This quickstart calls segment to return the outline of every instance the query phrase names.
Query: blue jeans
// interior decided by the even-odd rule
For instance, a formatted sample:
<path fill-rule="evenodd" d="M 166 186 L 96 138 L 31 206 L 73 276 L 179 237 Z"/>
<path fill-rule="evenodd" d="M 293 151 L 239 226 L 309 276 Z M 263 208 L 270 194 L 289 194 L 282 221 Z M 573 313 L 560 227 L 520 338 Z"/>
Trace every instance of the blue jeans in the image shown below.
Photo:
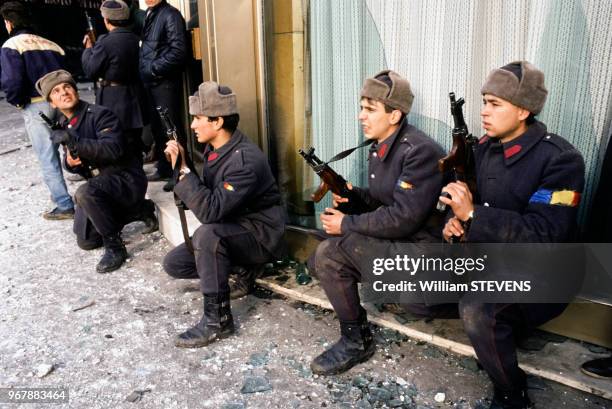
<path fill-rule="evenodd" d="M 53 201 L 59 210 L 73 209 L 74 205 L 64 180 L 59 152 L 57 144 L 53 144 L 50 139 L 51 131 L 38 115 L 40 111 L 51 117 L 51 108 L 47 102 L 36 102 L 27 105 L 22 112 L 24 119 L 26 132 L 32 144 L 33 149 L 37 157 L 40 164 L 43 179 L 49 190 Z"/>

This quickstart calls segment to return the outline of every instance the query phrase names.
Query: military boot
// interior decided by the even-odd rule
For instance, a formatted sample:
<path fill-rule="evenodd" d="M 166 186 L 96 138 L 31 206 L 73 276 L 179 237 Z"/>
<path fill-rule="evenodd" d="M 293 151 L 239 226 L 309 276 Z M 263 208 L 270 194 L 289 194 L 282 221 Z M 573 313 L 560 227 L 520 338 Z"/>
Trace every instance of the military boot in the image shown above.
<path fill-rule="evenodd" d="M 531 402 L 527 394 L 527 390 L 526 387 L 522 389 L 511 391 L 503 391 L 497 388 L 494 388 L 494 396 L 489 409 L 528 409 L 533 407 Z"/>
<path fill-rule="evenodd" d="M 205 346 L 219 339 L 226 338 L 234 333 L 234 325 L 230 307 L 229 293 L 217 294 L 204 295 L 204 313 L 201 319 L 197 325 L 176 336 L 175 341 L 175 346 L 183 348 L 196 348 Z"/>
<path fill-rule="evenodd" d="M 139 215 L 138 220 L 142 221 L 145 224 L 145 228 L 140 233 L 145 234 L 151 233 L 158 230 L 159 226 L 155 211 L 155 206 L 154 202 L 146 198 L 142 205 L 142 209 Z"/>
<path fill-rule="evenodd" d="M 232 275 L 230 283 L 230 299 L 237 299 L 245 296 L 253 292 L 256 278 L 260 277 L 263 271 L 265 264 L 259 264 L 245 267 L 241 266 L 235 266 L 232 270 Z"/>
<path fill-rule="evenodd" d="M 119 234 L 112 235 L 103 237 L 103 243 L 105 251 L 101 259 L 96 267 L 96 271 L 99 273 L 107 273 L 118 269 L 127 258 L 127 252 L 124 244 Z"/>
<path fill-rule="evenodd" d="M 346 371 L 357 364 L 368 360 L 375 353 L 375 343 L 366 317 L 365 310 L 362 309 L 362 317 L 356 321 L 340 321 L 341 333 L 341 338 L 330 348 L 314 359 L 311 364 L 311 368 L 313 373 L 321 375 L 329 375 L 338 374 Z"/>

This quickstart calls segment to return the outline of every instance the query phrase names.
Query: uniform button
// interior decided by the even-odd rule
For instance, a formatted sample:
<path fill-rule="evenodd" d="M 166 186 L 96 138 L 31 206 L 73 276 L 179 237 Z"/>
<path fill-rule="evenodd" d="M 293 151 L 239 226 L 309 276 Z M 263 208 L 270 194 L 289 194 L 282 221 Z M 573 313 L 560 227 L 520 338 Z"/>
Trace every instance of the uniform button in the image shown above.
<path fill-rule="evenodd" d="M 70 124 L 66 127 L 70 129 L 72 128 L 72 125 Z"/>
<path fill-rule="evenodd" d="M 550 139 L 551 137 L 552 136 L 548 135 L 547 134 L 546 139 Z"/>
<path fill-rule="evenodd" d="M 375 174 L 371 174 L 370 176 L 373 180 L 375 178 Z"/>
<path fill-rule="evenodd" d="M 372 155 L 375 157 L 377 157 L 377 153 L 375 151 Z"/>
<path fill-rule="evenodd" d="M 487 202 L 485 202 L 484 205 L 485 207 L 489 207 L 489 203 Z"/>
<path fill-rule="evenodd" d="M 239 153 L 239 150 L 236 150 L 235 153 Z"/>

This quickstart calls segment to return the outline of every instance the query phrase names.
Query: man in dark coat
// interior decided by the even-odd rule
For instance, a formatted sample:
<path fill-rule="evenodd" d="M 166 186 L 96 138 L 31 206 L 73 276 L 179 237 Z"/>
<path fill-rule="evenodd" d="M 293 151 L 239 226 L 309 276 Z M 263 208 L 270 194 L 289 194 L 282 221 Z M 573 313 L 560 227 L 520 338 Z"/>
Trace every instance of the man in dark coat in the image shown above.
<path fill-rule="evenodd" d="M 285 218 L 278 188 L 264 153 L 237 129 L 239 119 L 236 96 L 228 87 L 212 82 L 204 82 L 189 100 L 189 111 L 194 117 L 191 127 L 200 143 L 206 143 L 202 180 L 187 166 L 183 147 L 175 141 L 168 142 L 166 150 L 174 167 L 180 152 L 181 162 L 180 179 L 174 189 L 175 194 L 187 205 L 202 224 L 193 235 L 194 255 L 183 243 L 167 254 L 164 260 L 164 267 L 167 273 L 176 278 L 199 278 L 204 301 L 204 314 L 199 323 L 176 337 L 175 346 L 189 348 L 200 347 L 233 334 L 234 327 L 230 306 L 230 291 L 228 280 L 233 264 L 248 265 L 265 263 L 281 257 L 284 251 L 283 239 Z"/>
<path fill-rule="evenodd" d="M 86 35 L 84 39 L 85 49 L 82 56 L 82 63 L 85 74 L 99 84 L 96 94 L 96 103 L 108 108 L 115 113 L 120 120 L 124 135 L 129 145 L 134 146 L 141 144 L 142 129 L 145 124 L 144 119 L 145 106 L 144 101 L 144 92 L 140 79 L 138 67 L 139 57 L 139 37 L 126 28 L 129 22 L 129 10 L 126 4 L 121 0 L 106 0 L 101 6 L 101 11 L 108 34 L 100 36 L 94 45 L 90 42 L 90 37 Z"/>
<path fill-rule="evenodd" d="M 182 92 L 181 74 L 184 70 L 187 56 L 186 28 L 184 19 L 179 11 L 164 0 L 145 0 L 148 8 L 141 39 L 140 60 L 139 64 L 141 77 L 147 94 L 150 112 L 151 128 L 154 138 L 157 171 L 148 177 L 150 181 L 168 180 L 172 174 L 172 170 L 163 152 L 167 141 L 167 137 L 156 109 L 157 105 L 166 107 L 171 120 L 176 124 L 181 124 L 180 111 Z M 165 190 L 171 190 L 172 183 L 170 182 L 165 186 Z"/>
<path fill-rule="evenodd" d="M 371 211 L 360 214 L 346 215 L 336 209 L 327 208 L 321 216 L 322 225 L 326 233 L 339 236 L 321 242 L 308 264 L 318 278 L 340 321 L 341 339 L 335 344 L 312 361 L 311 366 L 314 373 L 328 375 L 343 372 L 371 357 L 375 351 L 374 341 L 368 323 L 365 309 L 361 305 L 357 285 L 363 274 L 352 251 L 359 243 L 370 242 L 415 241 L 438 241 L 443 219 L 435 212 L 435 204 L 444 180 L 437 167 L 437 162 L 444 154 L 443 149 L 424 133 L 409 124 L 405 117 L 409 112 L 414 98 L 408 81 L 393 71 L 382 71 L 374 77 L 365 80 L 361 93 L 361 109 L 359 117 L 366 138 L 373 140 L 369 154 L 368 176 L 369 188 L 350 187 L 369 205 Z M 348 199 L 334 196 L 335 205 Z"/>
<path fill-rule="evenodd" d="M 121 237 L 121 231 L 124 225 L 134 220 L 143 213 L 141 208 L 145 206 L 144 198 L 147 187 L 147 181 L 142 166 L 142 158 L 139 152 L 129 146 L 122 132 L 119 120 L 113 112 L 103 106 L 90 104 L 80 100 L 74 80 L 68 71 L 58 70 L 45 75 L 35 84 L 38 90 L 60 114 L 59 120 L 62 129 L 52 131 L 52 142 L 66 146 L 65 166 L 70 172 L 82 174 L 88 181 L 77 189 L 75 196 L 77 206 L 75 212 L 74 229 L 79 247 L 88 250 L 104 245 L 105 253 L 95 269 L 100 273 L 106 273 L 118 269 L 128 256 Z M 156 228 L 157 222 L 151 214 L 152 219 L 146 220 L 150 227 Z"/>
<path fill-rule="evenodd" d="M 483 96 L 482 123 L 486 133 L 480 140 L 476 153 L 477 193 L 474 197 L 463 182 L 450 183 L 443 190 L 450 194 L 451 198 L 441 197 L 442 201 L 451 207 L 453 212 L 443 231 L 444 238 L 449 241 L 452 236 L 464 236 L 467 243 L 549 243 L 574 241 L 577 228 L 577 214 L 584 183 L 584 164 L 581 154 L 565 139 L 547 131 L 546 126 L 534 118 L 543 109 L 547 94 L 543 73 L 527 61 L 517 61 L 490 72 L 481 90 Z M 516 333 L 526 327 L 537 327 L 557 316 L 565 309 L 566 304 L 490 304 L 474 301 L 466 296 L 459 302 L 459 312 L 480 363 L 487 372 L 494 385 L 493 409 L 522 409 L 530 407 L 525 375 L 518 365 L 515 343 Z"/>

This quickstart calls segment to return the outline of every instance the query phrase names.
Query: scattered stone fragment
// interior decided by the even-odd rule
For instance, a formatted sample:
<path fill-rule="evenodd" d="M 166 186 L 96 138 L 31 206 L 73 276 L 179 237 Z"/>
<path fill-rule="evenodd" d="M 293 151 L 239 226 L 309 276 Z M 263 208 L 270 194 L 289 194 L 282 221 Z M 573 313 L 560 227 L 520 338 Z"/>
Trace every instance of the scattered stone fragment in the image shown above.
<path fill-rule="evenodd" d="M 464 357 L 459 361 L 459 365 L 463 368 L 469 370 L 473 372 L 478 372 L 480 368 L 479 367 L 477 361 L 472 357 Z"/>
<path fill-rule="evenodd" d="M 209 360 L 215 357 L 216 356 L 216 352 L 214 351 L 206 351 L 201 357 L 202 360 Z"/>
<path fill-rule="evenodd" d="M 396 377 L 395 381 L 398 385 L 403 386 L 407 386 L 408 384 L 408 382 L 402 378 L 400 377 Z"/>
<path fill-rule="evenodd" d="M 309 284 L 312 280 L 312 277 L 309 275 L 306 267 L 305 264 L 298 264 L 296 268 L 295 278 L 297 283 L 300 285 L 305 285 Z"/>
<path fill-rule="evenodd" d="M 369 384 L 369 380 L 362 376 L 358 375 L 352 379 L 352 385 L 359 388 L 363 388 L 367 386 Z"/>
<path fill-rule="evenodd" d="M 390 391 L 384 388 L 376 387 L 370 387 L 369 390 L 369 394 L 368 399 L 370 403 L 379 402 L 383 403 L 387 403 L 391 398 L 392 396 Z"/>
<path fill-rule="evenodd" d="M 424 349 L 423 353 L 425 356 L 436 359 L 445 356 L 445 354 L 437 348 L 429 345 Z"/>
<path fill-rule="evenodd" d="M 83 296 L 81 297 L 80 297 L 72 308 L 72 312 L 76 312 L 87 308 L 94 305 L 95 304 L 95 300 L 94 299 L 87 296 Z"/>
<path fill-rule="evenodd" d="M 230 402 L 223 404 L 221 407 L 221 409 L 246 409 L 246 404 L 243 402 Z"/>
<path fill-rule="evenodd" d="M 126 401 L 134 403 L 140 401 L 143 397 L 145 393 L 151 392 L 151 389 L 146 389 L 142 390 L 135 390 L 126 397 Z"/>
<path fill-rule="evenodd" d="M 267 378 L 260 376 L 246 376 L 243 385 L 241 389 L 241 393 L 246 394 L 251 393 L 262 392 L 267 391 L 273 389 Z"/>
<path fill-rule="evenodd" d="M 264 352 L 259 352 L 251 354 L 247 363 L 250 365 L 255 366 L 262 366 L 266 365 L 269 361 L 269 353 L 266 351 L 262 351 Z"/>
<path fill-rule="evenodd" d="M 435 394 L 434 399 L 436 402 L 440 403 L 444 402 L 446 398 L 445 393 L 439 392 Z"/>
<path fill-rule="evenodd" d="M 55 369 L 53 364 L 41 364 L 36 367 L 36 376 L 40 378 L 42 378 L 48 375 Z"/>

